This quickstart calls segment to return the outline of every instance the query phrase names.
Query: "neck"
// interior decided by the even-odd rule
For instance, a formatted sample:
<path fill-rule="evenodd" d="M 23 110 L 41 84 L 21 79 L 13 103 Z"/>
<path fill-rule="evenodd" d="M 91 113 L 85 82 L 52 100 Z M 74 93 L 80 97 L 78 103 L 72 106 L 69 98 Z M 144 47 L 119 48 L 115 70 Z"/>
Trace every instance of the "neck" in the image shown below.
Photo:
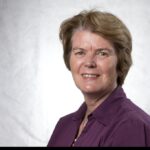
<path fill-rule="evenodd" d="M 98 106 L 102 104 L 102 102 L 110 95 L 106 95 L 101 98 L 101 96 L 99 99 L 99 97 L 95 99 L 85 99 L 85 102 L 87 106 L 87 111 L 86 112 L 87 116 L 95 110 Z"/>
<path fill-rule="evenodd" d="M 99 106 L 104 102 L 102 101 L 106 101 L 105 100 L 112 92 L 115 88 L 113 88 L 113 89 L 106 92 L 101 92 L 104 94 L 84 94 L 85 104 L 86 102 L 87 108 L 86 115 L 84 116 L 87 116 L 91 113 Z"/>

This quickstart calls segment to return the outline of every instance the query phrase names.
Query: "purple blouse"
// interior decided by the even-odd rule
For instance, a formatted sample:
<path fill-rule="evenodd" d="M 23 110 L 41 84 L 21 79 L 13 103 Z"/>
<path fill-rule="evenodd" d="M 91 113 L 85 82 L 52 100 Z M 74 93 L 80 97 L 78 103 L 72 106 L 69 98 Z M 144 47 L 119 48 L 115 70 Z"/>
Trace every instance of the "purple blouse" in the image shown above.
<path fill-rule="evenodd" d="M 128 99 L 127 98 L 122 88 L 123 87 L 117 87 L 112 93 L 93 113 L 88 116 L 88 122 L 85 127 L 80 136 L 74 144 L 75 147 L 117 147 L 132 146 L 141 147 L 150 146 L 150 116 L 148 115 L 142 110 Z M 75 112 L 66 116 L 62 117 L 58 122 L 51 137 L 47 146 L 50 147 L 68 147 L 72 146 L 72 144 L 76 136 L 81 122 L 86 110 L 86 105 L 84 102 L 81 107 Z"/>

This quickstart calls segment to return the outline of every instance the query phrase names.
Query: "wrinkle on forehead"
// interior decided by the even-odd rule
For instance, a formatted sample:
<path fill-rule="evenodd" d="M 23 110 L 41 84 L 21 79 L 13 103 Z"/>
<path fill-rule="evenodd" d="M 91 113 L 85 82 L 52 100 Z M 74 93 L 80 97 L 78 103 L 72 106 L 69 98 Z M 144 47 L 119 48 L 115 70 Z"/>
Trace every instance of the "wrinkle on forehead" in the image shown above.
<path fill-rule="evenodd" d="M 75 31 L 72 37 L 72 48 L 75 47 L 91 50 L 102 48 L 110 48 L 108 49 L 112 48 L 110 49 L 114 48 L 112 44 L 106 39 L 99 35 L 94 33 L 89 30 L 84 29 L 80 28 L 81 29 L 76 30 L 76 33 Z"/>

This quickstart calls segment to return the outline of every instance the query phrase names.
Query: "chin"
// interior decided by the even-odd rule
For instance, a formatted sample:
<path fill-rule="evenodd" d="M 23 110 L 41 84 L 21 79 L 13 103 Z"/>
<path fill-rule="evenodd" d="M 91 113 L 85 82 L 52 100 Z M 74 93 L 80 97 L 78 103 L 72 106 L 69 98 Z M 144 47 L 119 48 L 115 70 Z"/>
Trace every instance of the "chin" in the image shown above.
<path fill-rule="evenodd" d="M 90 88 L 85 88 L 80 90 L 84 93 L 91 94 L 92 94 L 100 92 L 101 91 L 96 89 Z"/>

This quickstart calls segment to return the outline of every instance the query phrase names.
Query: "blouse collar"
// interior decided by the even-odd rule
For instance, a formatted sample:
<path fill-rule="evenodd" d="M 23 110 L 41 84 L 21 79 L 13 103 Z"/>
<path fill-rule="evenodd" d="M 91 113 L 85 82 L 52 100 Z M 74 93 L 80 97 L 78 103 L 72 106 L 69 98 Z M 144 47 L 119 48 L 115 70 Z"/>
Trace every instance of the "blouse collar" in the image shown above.
<path fill-rule="evenodd" d="M 126 96 L 122 87 L 120 86 L 118 86 L 111 94 L 107 99 L 106 97 L 106 101 L 105 99 L 102 104 L 95 109 L 91 115 L 90 113 L 90 117 L 94 117 L 95 118 L 101 123 L 105 125 L 109 124 L 109 122 L 114 118 L 112 117 L 116 116 L 117 112 L 120 107 L 120 103 L 122 103 L 126 98 Z M 85 101 L 80 107 L 73 115 L 72 119 L 75 120 L 82 120 L 82 118 L 83 118 L 87 108 Z"/>

